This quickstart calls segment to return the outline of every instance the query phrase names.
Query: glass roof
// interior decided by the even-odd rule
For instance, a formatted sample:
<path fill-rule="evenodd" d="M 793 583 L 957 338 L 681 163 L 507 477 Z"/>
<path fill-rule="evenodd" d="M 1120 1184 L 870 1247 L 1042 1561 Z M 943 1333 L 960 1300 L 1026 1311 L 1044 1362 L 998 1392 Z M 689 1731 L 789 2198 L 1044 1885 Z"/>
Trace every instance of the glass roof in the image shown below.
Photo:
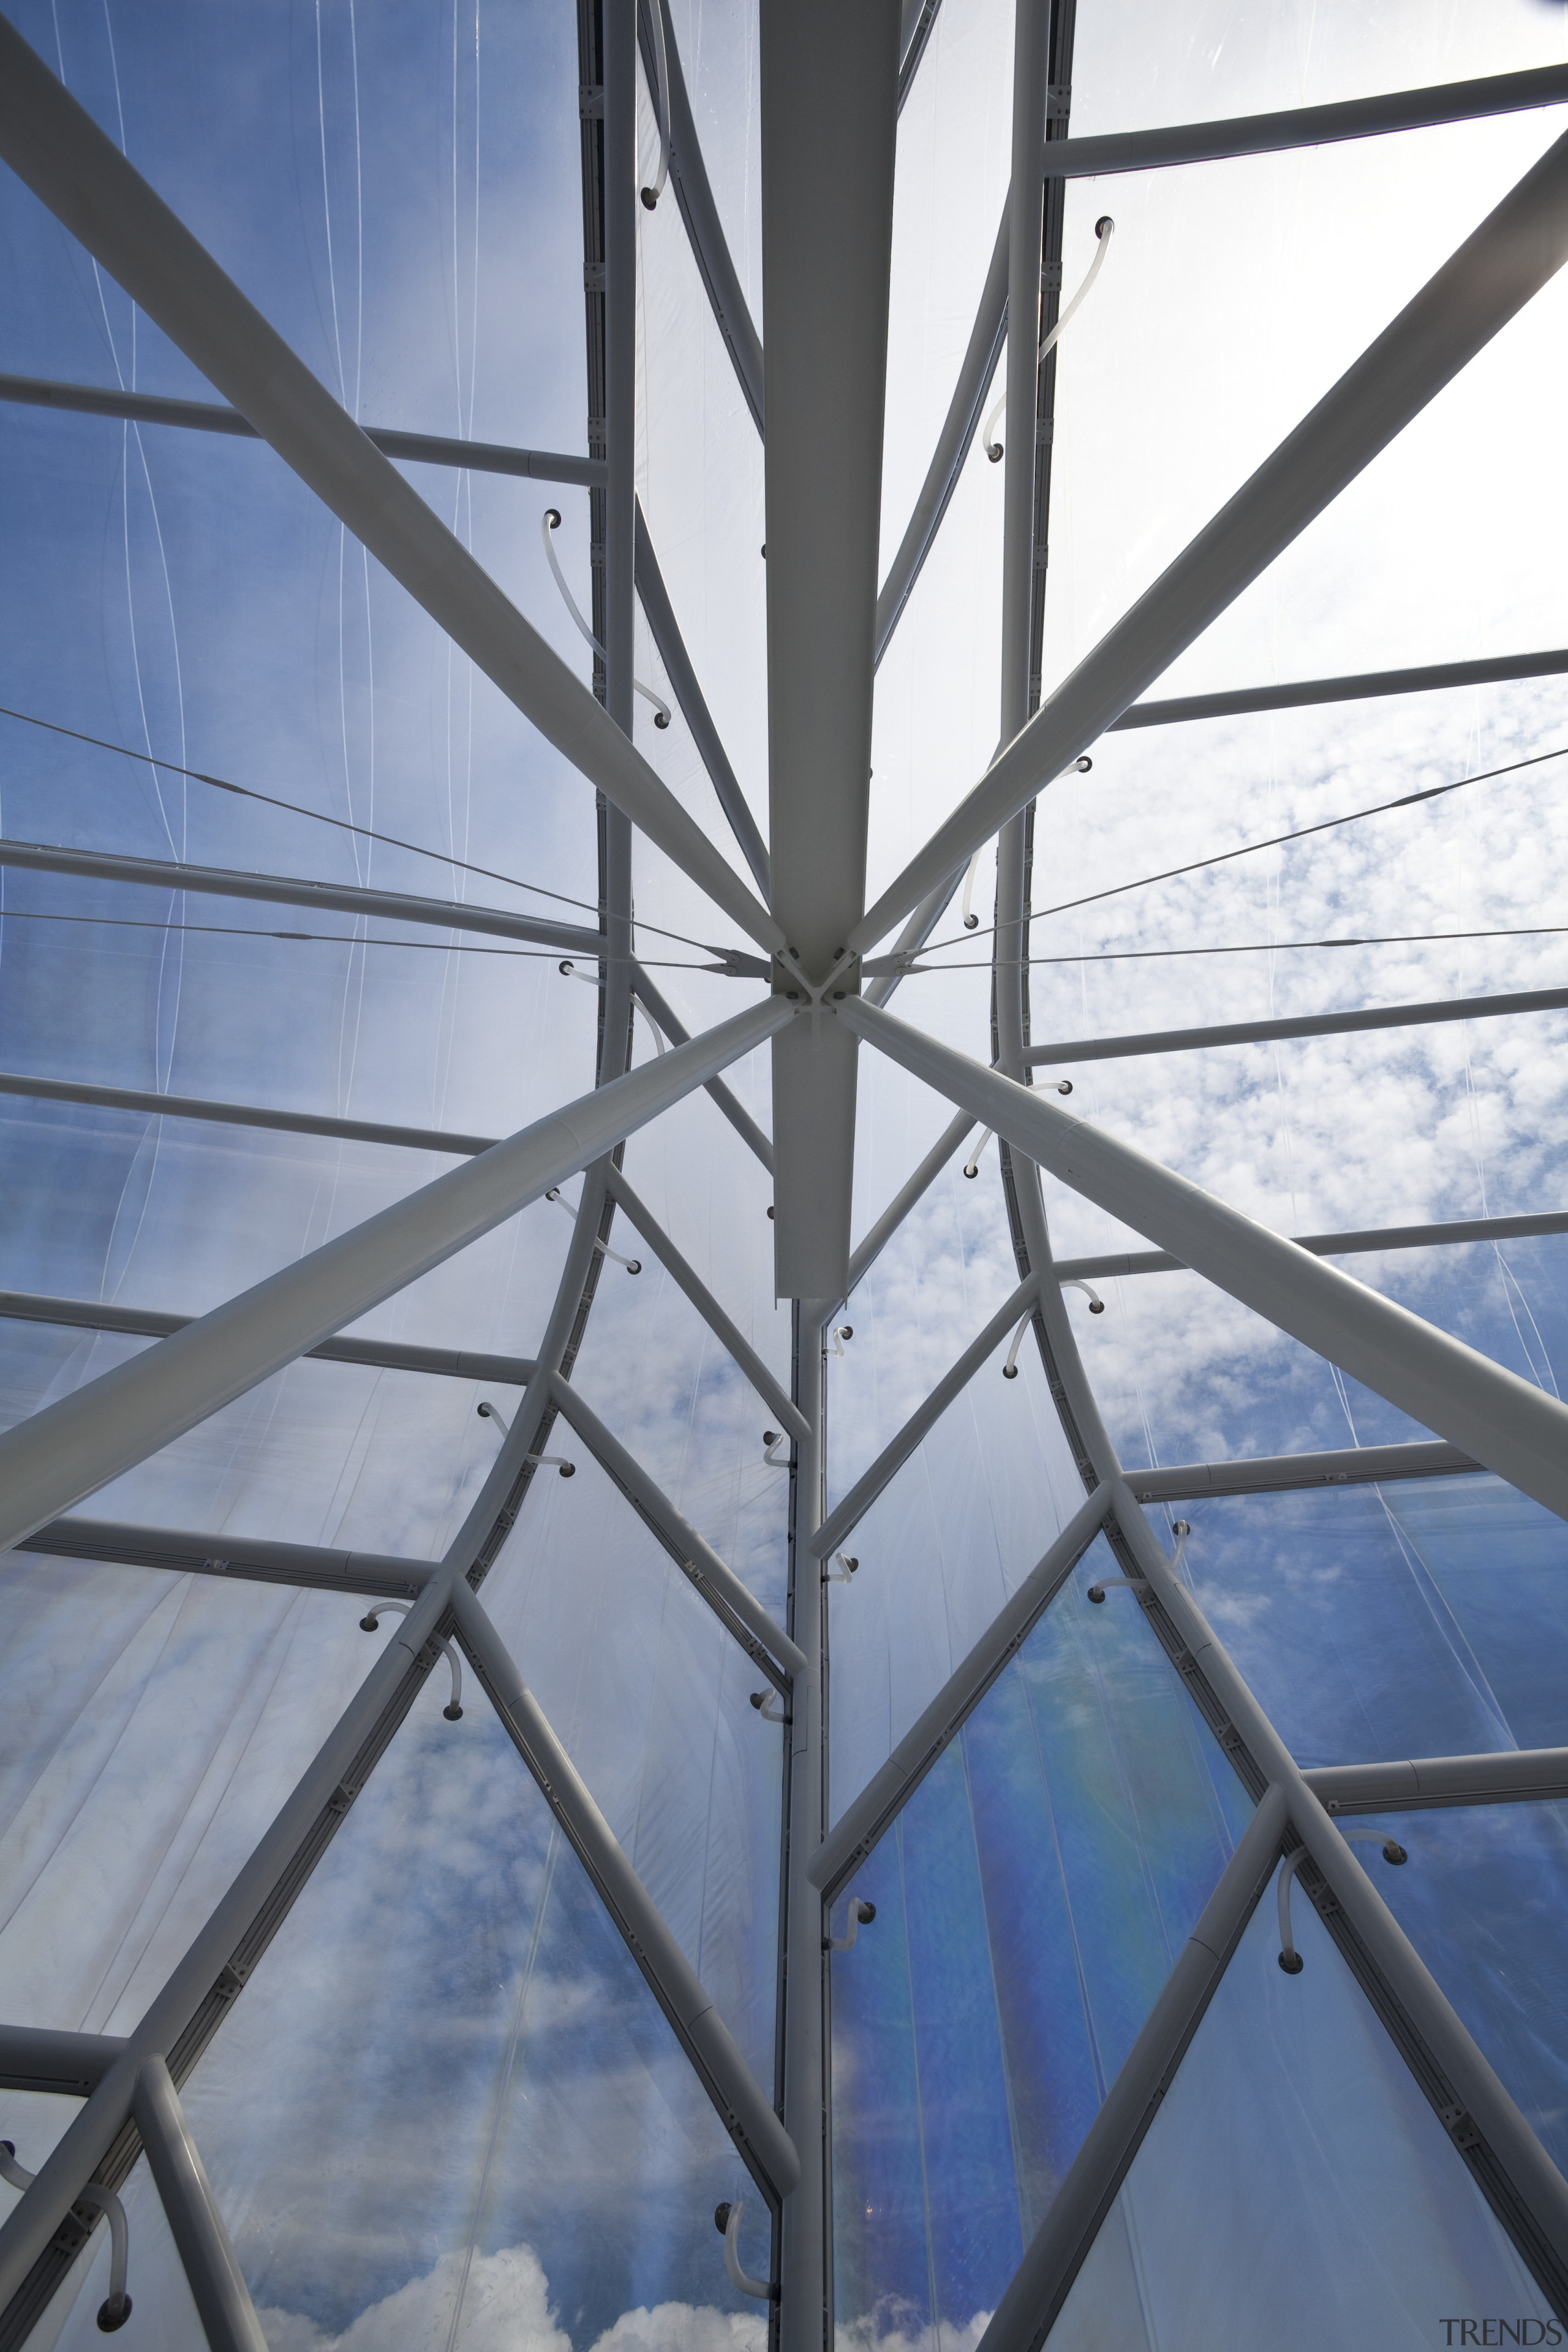
<path fill-rule="evenodd" d="M 1002 723 L 1004 638 L 1037 636 L 1033 708 L 1058 693 L 1255 472 L 1563 134 L 1568 80 L 1459 119 L 1055 183 L 1043 214 L 1043 330 L 1103 259 L 1036 388 L 1035 460 L 995 303 L 939 528 L 874 673 L 868 594 L 895 567 L 983 313 L 1023 118 L 1051 142 L 1328 106 L 1568 64 L 1568 12 L 1552 0 L 586 0 L 130 9 L 15 0 L 25 42 L 331 397 L 373 434 L 443 530 L 416 592 L 39 192 L 29 108 L 0 100 L 0 2129 L 36 2175 L 121 2094 L 67 2095 L 13 2029 L 131 2037 L 166 2057 L 260 2336 L 222 2336 L 171 2231 L 128 2091 L 59 2210 L 92 2180 L 123 2197 L 142 2340 L 278 2352 L 1015 2352 L 1385 2339 L 1438 2308 L 1568 2315 L 1560 1944 L 1568 1548 L 1474 1423 L 1291 1334 L 1315 1262 L 1403 1311 L 1376 1327 L 1458 1382 L 1473 1352 L 1496 1420 L 1552 1408 L 1568 1374 L 1568 276 L 1542 282 L 1276 557 L 1124 702 L 1233 693 L 1263 703 L 1112 728 L 1032 782 L 1023 934 L 1009 925 L 1022 815 L 977 831 L 894 973 L 900 920 L 829 979 L 788 929 L 827 893 L 851 787 L 791 773 L 784 720 L 838 707 L 868 740 L 869 905 L 952 814 L 1015 730 Z M 1113 2163 L 1103 2120 L 1272 1780 L 1287 1789 L 1288 1848 L 1331 1769 L 1484 1759 L 1490 1798 L 1396 1818 L 1416 1867 L 1347 1866 L 1409 1937 L 1369 1962 L 1313 1869 L 1296 1879 L 1301 1991 L 1277 1966 L 1271 1874 L 1230 1918 L 1227 1964 Z M 1137 1268 L 1176 1189 L 1156 1173 L 1145 1220 L 1073 1157 L 1108 1138 L 1277 1235 L 1316 1237 L 1307 1270 Z M 0 2350 L 95 2338 L 109 2231 L 17 2252 L 56 2174 L 0 2193 Z M 233 1327 L 249 1370 L 111 1461 L 117 1403 Z M 815 899 L 752 898 L 745 929 L 697 875 L 685 821 L 753 888 L 745 838 L 822 861 Z M 1103 2165 L 1092 2229 L 1034 2320 L 1007 2294 L 1087 2166 Z M 813 367 L 767 376 L 769 443 L 743 381 L 748 338 L 822 291 Z M 512 666 L 487 670 L 442 622 L 466 550 L 491 583 Z M 328 1257 L 366 1226 L 401 1238 L 331 1328 L 307 1328 Z M 1300 682 L 1538 656 L 1526 674 L 1289 701 Z M 1501 2077 L 1485 2170 L 1438 2118 L 1473 2050 Z M 458 1246 L 450 1186 L 479 1184 L 489 1139 L 523 1137 L 509 1187 Z M 854 1257 L 795 1298 L 777 1271 L 847 1203 Z M 1417 1953 L 1455 2005 L 1431 2077 L 1416 2079 Z M 830 227 L 795 250 L 776 191 L 805 159 Z M 185 1957 L 248 1887 L 237 1928 L 170 2026 Z M 697 1069 L 701 1038 L 760 1007 L 791 1024 Z M 628 1107 L 612 1167 L 552 1115 Z M 843 493 L 844 450 L 879 447 L 880 506 Z M 974 1113 L 889 1228 L 878 1223 L 955 1118 Z M 870 1004 L 959 1060 L 891 1055 Z M 907 1443 L 910 1418 L 996 1318 L 978 1360 Z M 1551 1003 L 1431 1018 L 1430 1007 L 1545 991 Z"/>

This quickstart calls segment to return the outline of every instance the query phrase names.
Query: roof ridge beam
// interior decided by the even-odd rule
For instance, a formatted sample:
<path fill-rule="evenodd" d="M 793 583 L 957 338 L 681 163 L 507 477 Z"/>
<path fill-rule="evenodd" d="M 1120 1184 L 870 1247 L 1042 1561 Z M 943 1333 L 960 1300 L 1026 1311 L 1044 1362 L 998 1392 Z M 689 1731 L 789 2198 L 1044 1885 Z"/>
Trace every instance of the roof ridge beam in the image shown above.
<path fill-rule="evenodd" d="M 416 1597 L 439 1570 L 437 1563 L 359 1551 L 184 1530 L 80 1517 L 72 1515 L 37 1530 L 20 1549 L 33 1554 L 258 1582 L 352 1592 L 375 1598 Z"/>
<path fill-rule="evenodd" d="M 747 934 L 770 952 L 784 942 L 779 927 L 606 711 L 251 303 L 8 22 L 0 19 L 0 155 L 186 356 L 251 422 L 282 458 L 524 716 Z"/>
<path fill-rule="evenodd" d="M 1427 1440 L 1384 1445 L 1126 1470 L 1121 1473 L 1133 1497 L 1141 1504 L 1199 1500 L 1211 1497 L 1310 1490 L 1314 1488 L 1427 1477 L 1481 1474 L 1486 1466 L 1447 1441 Z"/>
<path fill-rule="evenodd" d="M 1298 1246 L 1318 1256 L 1334 1256 L 1555 1235 L 1568 1233 L 1568 1212 L 1530 1214 L 1288 1237 Z M 1053 1267 L 1058 1280 L 1065 1282 L 1088 1278 L 1113 1278 L 1185 1269 L 1182 1262 L 1165 1252 L 1151 1251 L 1062 1259 Z"/>

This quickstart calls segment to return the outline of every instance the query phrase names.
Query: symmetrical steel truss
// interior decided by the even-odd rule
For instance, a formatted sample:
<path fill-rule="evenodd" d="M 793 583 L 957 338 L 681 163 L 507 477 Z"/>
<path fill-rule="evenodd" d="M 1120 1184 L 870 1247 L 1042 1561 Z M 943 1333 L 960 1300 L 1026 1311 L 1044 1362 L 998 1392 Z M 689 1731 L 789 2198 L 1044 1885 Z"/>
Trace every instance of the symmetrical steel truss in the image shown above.
<path fill-rule="evenodd" d="M 258 2349 L 263 2339 L 177 2096 L 441 1654 L 458 1643 L 651 1988 L 773 2215 L 772 2340 L 821 2352 L 833 2329 L 826 1905 L 846 1885 L 1103 1530 L 1157 1639 L 1258 1808 L 985 2336 L 986 2352 L 1041 2345 L 1244 1927 L 1282 1855 L 1300 1855 L 1300 1880 L 1553 2307 L 1568 2315 L 1568 2190 L 1335 1827 L 1357 1810 L 1528 1801 L 1568 1792 L 1568 1750 L 1300 1770 L 1154 1538 L 1145 1502 L 1491 1469 L 1568 1517 L 1564 1407 L 1327 1266 L 1321 1255 L 1568 1231 L 1563 1213 L 1286 1241 L 1035 1096 L 1033 1066 L 1563 1007 L 1568 991 L 1033 1047 L 1026 969 L 1033 795 L 1104 730 L 1563 670 L 1560 653 L 1150 704 L 1140 694 L 1568 257 L 1568 140 L 1562 139 L 1043 709 L 1037 709 L 1056 353 L 1039 367 L 1033 331 L 1008 342 L 1001 757 L 868 913 L 863 895 L 872 675 L 942 523 L 1011 318 L 1056 319 L 1064 179 L 1374 134 L 1568 99 L 1563 68 L 1243 121 L 1089 141 L 1068 136 L 1074 0 L 1017 0 L 1011 193 L 958 388 L 910 528 L 879 597 L 875 575 L 895 121 L 936 17 L 936 0 L 871 0 L 860 10 L 762 0 L 766 362 L 719 224 L 663 0 L 579 0 L 590 446 L 586 458 L 442 441 L 353 423 L 10 28 L 0 22 L 0 153 L 203 371 L 230 407 L 1 378 L 0 398 L 266 440 L 598 790 L 600 913 L 594 929 L 407 896 L 3 842 L 0 863 L 499 934 L 597 961 L 601 1009 L 595 1091 L 506 1141 L 8 1075 L 0 1092 L 437 1153 L 468 1162 L 246 1294 L 197 1318 L 6 1293 L 0 1316 L 160 1340 L 0 1439 L 0 1543 L 72 1557 L 360 1592 L 411 1604 L 276 1820 L 136 2028 L 121 2038 L 0 2027 L 0 2083 L 79 2097 L 80 2112 L 0 2231 L 0 2347 L 21 2345 L 144 2147 L 212 2345 Z M 772 2099 L 759 2087 L 486 1615 L 479 1594 L 561 1415 L 785 1702 L 779 2069 Z M 1087 1500 L 828 1834 L 823 1563 L 1009 1329 L 1028 1316 Z M 517 1383 L 523 1394 L 492 1470 L 441 1561 L 400 1559 L 58 1516 L 300 1355 L 384 1370 Z M 713 727 L 633 492 L 636 50 L 668 92 L 670 184 L 768 459 L 771 838 L 764 844 Z M 1317 1455 L 1124 1473 L 1100 1419 L 1061 1296 L 1064 1280 L 1190 1265 L 1445 1434 L 1435 1441 Z M 790 1439 L 788 1623 L 778 1626 L 575 1391 L 571 1373 L 617 1206 L 700 1313 Z M 855 1487 L 826 1511 L 825 1339 L 832 1316 L 981 1118 L 997 1132 L 1020 1285 Z M 702 1085 L 775 1178 L 779 1291 L 795 1298 L 795 1377 L 787 1395 L 621 1173 L 625 1137 Z M 579 484 L 593 501 L 595 694 L 582 688 L 396 472 L 392 457 Z M 342 1326 L 573 1173 L 583 1192 L 557 1300 L 531 1360 L 342 1339 Z M 770 960 L 726 949 L 719 968 L 771 983 L 763 1003 L 691 1040 L 634 956 L 633 826 L 659 846 Z M 934 1043 L 882 1009 L 976 845 L 999 834 L 991 1067 Z M 848 1244 L 857 1047 L 863 1038 L 950 1097 L 959 1114 L 851 1255 Z M 631 633 L 636 593 L 763 904 L 631 747 Z M 1053 1262 L 1038 1176 L 1045 1167 L 1166 1248 L 1122 1257 Z M 774 1052 L 774 1143 L 762 1135 L 719 1073 L 767 1039 Z M 629 1068 L 634 992 L 671 1043 L 654 1063 Z M 871 990 L 866 953 L 910 918 Z"/>

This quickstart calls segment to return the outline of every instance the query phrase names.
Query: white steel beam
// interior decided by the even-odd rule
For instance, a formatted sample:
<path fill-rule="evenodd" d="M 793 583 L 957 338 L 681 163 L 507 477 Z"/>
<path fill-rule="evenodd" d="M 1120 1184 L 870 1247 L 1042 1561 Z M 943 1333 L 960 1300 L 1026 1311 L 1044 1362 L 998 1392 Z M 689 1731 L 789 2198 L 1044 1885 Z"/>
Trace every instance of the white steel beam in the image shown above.
<path fill-rule="evenodd" d="M 763 0 L 761 16 L 763 250 L 766 320 L 768 699 L 772 908 L 796 965 L 814 986 L 825 982 L 864 905 L 898 66 L 899 0 Z M 774 1043 L 775 1289 L 778 1297 L 828 1299 L 847 1285 L 855 1119 L 856 1044 L 848 1033 L 820 1018 L 795 1025 Z"/>
<path fill-rule="evenodd" d="M 537 1123 L 305 1256 L 121 1367 L 116 1368 L 0 1436 L 0 1549 L 8 1548 L 517 1212 L 767 1037 L 793 1015 L 793 1008 L 775 997 Z"/>
<path fill-rule="evenodd" d="M 605 710 L 412 488 L 258 312 L 10 25 L 0 19 L 0 156 L 511 702 L 750 937 L 770 950 L 784 943 L 777 924 Z"/>
<path fill-rule="evenodd" d="M 1568 138 L 1560 139 L 1038 710 L 973 790 L 853 929 L 847 944 L 858 953 L 869 949 L 1109 727 L 1554 275 L 1568 257 Z"/>
<path fill-rule="evenodd" d="M 839 1016 L 906 1068 L 975 1115 L 1044 1170 L 1172 1252 L 1194 1269 L 1555 1512 L 1568 1517 L 1568 1406 L 1124 1144 L 1058 1109 L 1047 1099 L 863 1003 L 847 999 Z"/>

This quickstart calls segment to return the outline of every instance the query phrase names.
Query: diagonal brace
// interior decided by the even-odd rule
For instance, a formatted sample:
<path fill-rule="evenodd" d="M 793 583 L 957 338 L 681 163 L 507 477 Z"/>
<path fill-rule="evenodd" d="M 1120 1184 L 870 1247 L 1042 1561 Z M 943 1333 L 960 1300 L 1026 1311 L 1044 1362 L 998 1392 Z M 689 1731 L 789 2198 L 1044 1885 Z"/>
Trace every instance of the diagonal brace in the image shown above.
<path fill-rule="evenodd" d="M 810 1551 L 820 1560 L 832 1555 L 959 1394 L 1011 1329 L 1033 1307 L 1039 1291 L 1038 1278 L 1032 1273 L 1017 1286 L 812 1538 Z"/>

